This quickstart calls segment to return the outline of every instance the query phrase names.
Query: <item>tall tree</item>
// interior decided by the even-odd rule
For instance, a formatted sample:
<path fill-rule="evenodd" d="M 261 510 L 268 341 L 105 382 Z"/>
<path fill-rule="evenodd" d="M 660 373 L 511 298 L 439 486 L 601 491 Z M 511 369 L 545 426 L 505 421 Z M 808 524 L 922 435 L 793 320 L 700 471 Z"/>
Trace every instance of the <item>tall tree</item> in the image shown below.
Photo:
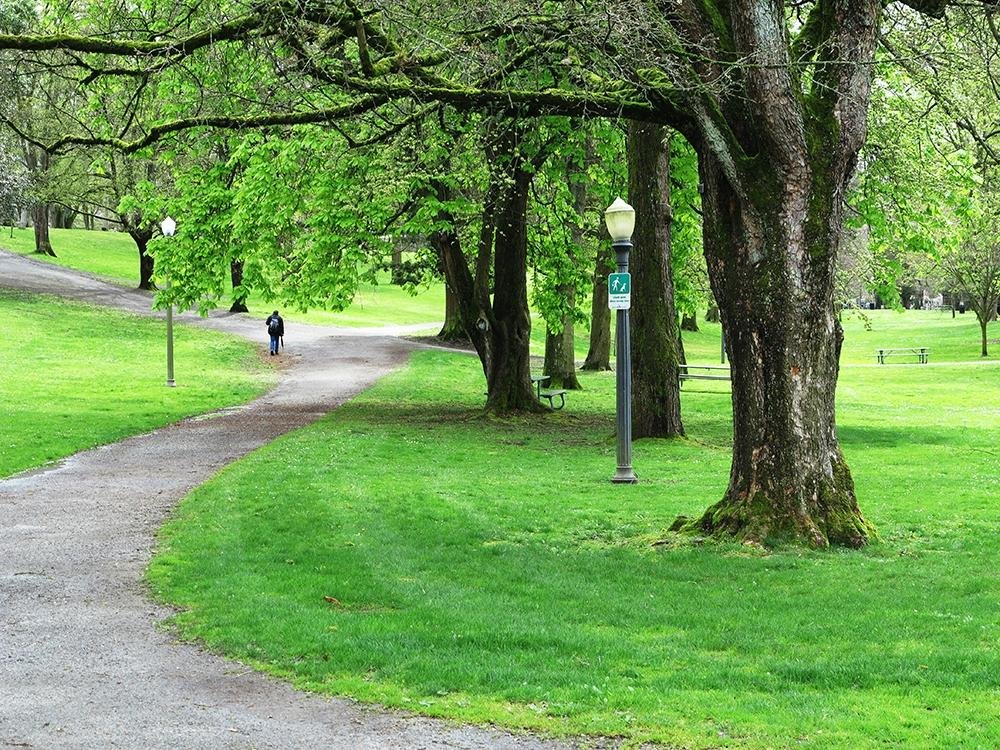
<path fill-rule="evenodd" d="M 627 141 L 629 176 L 629 199 L 636 211 L 636 225 L 633 237 L 634 247 L 632 254 L 632 309 L 633 437 L 670 437 L 684 434 L 681 418 L 679 386 L 680 341 L 675 307 L 671 257 L 670 154 L 667 129 L 661 126 L 633 121 L 629 123 Z"/>
<path fill-rule="evenodd" d="M 732 364 L 734 429 L 733 463 L 726 495 L 691 526 L 755 542 L 799 541 L 815 546 L 864 544 L 874 532 L 857 505 L 853 482 L 837 440 L 834 410 L 840 336 L 832 299 L 844 197 L 865 138 L 873 59 L 884 5 L 882 0 L 815 0 L 801 4 L 687 1 L 640 3 L 611 0 L 595 9 L 515 0 L 497 6 L 445 5 L 432 17 L 406 2 L 360 8 L 352 3 L 294 2 L 273 0 L 227 16 L 226 8 L 163 19 L 152 42 L 147 29 L 110 36 L 94 33 L 37 38 L 0 36 L 0 49 L 66 50 L 91 56 L 88 74 L 130 66 L 152 76 L 193 70 L 188 59 L 210 62 L 209 48 L 232 50 L 239 39 L 247 53 L 278 64 L 284 86 L 262 90 L 241 115 L 183 117 L 144 124 L 146 135 L 133 140 L 76 133 L 48 144 L 49 148 L 97 140 L 137 149 L 166 133 L 193 126 L 231 127 L 318 122 L 383 107 L 398 99 L 434 100 L 514 115 L 624 116 L 677 128 L 698 152 L 703 195 L 705 254 Z M 512 254 L 496 264 L 496 300 L 504 318 L 520 306 L 520 227 L 514 221 L 528 177 L 512 162 L 512 189 L 497 215 L 497 234 Z M 527 325 L 506 319 L 504 334 L 520 348 Z M 946 0 L 908 0 L 920 12 L 941 15 Z M 493 406 L 513 405 L 518 395 L 498 393 Z"/>

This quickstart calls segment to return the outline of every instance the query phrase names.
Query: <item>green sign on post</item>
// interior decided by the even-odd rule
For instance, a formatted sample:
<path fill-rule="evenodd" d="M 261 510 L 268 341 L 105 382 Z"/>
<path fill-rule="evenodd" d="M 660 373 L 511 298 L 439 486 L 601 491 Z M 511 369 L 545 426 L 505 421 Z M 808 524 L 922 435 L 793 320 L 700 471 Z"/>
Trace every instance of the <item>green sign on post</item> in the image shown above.
<path fill-rule="evenodd" d="M 627 273 L 610 273 L 608 279 L 608 303 L 609 309 L 616 310 L 620 309 L 625 310 L 630 309 L 631 293 L 631 275 Z"/>

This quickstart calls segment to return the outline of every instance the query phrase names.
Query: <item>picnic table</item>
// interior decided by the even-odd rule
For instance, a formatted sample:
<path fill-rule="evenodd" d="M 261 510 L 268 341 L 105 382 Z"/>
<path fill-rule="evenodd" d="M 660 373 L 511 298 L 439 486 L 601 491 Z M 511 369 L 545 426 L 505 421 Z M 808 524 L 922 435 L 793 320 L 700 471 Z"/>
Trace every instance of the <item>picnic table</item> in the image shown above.
<path fill-rule="evenodd" d="M 927 364 L 929 360 L 929 348 L 925 347 L 903 347 L 901 348 L 880 348 L 876 350 L 876 356 L 878 364 L 885 364 L 886 357 L 893 356 L 916 356 L 919 364 Z"/>
<path fill-rule="evenodd" d="M 711 380 L 723 380 L 727 381 L 731 380 L 730 368 L 725 366 L 709 365 L 697 365 L 681 364 L 679 367 L 679 379 L 682 385 L 684 380 L 692 379 Z M 698 372 L 689 372 L 694 369 Z"/>

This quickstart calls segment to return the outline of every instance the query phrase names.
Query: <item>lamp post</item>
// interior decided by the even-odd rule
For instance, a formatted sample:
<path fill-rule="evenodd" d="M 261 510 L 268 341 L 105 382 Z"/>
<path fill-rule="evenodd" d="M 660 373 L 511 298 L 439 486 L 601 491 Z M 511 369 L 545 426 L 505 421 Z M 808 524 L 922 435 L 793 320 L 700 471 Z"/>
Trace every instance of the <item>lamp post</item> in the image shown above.
<path fill-rule="evenodd" d="M 635 222 L 635 210 L 619 197 L 605 210 L 605 221 L 616 254 L 617 273 L 609 275 L 609 308 L 617 310 L 616 345 L 617 470 L 611 482 L 618 483 L 634 483 L 638 481 L 631 464 L 631 444 L 632 440 L 630 322 L 629 316 L 631 281 L 628 269 L 629 253 L 633 246 L 631 240 Z"/>
<path fill-rule="evenodd" d="M 173 342 L 173 326 L 172 303 L 168 306 L 166 319 L 167 323 L 166 357 L 167 359 L 167 375 L 166 386 L 175 388 L 174 369 Z M 162 234 L 166 237 L 172 237 L 176 229 L 176 222 L 171 217 L 167 216 L 161 223 L 161 228 Z M 169 276 L 166 281 L 166 289 L 170 288 Z"/>

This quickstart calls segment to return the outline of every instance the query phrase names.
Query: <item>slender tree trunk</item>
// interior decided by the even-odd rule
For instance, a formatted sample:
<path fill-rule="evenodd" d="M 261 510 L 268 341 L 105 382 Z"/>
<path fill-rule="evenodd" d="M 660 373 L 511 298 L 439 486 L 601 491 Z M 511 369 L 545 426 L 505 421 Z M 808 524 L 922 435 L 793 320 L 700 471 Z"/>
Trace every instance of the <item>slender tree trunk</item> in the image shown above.
<path fill-rule="evenodd" d="M 244 262 L 241 260 L 232 260 L 230 264 L 231 278 L 231 283 L 233 290 L 233 302 L 230 308 L 230 313 L 246 313 L 250 310 L 245 303 L 250 291 L 243 286 L 244 268 Z"/>
<path fill-rule="evenodd" d="M 394 247 L 391 253 L 391 283 L 400 286 L 404 285 L 405 280 L 401 272 L 402 262 L 402 251 L 398 247 Z"/>
<path fill-rule="evenodd" d="M 610 370 L 611 315 L 608 306 L 608 276 L 615 267 L 614 256 L 609 242 L 598 250 L 593 277 L 593 289 L 591 311 L 590 343 L 587 355 L 581 369 L 592 371 L 603 371 Z"/>
<path fill-rule="evenodd" d="M 800 540 L 817 547 L 835 544 L 859 547 L 875 533 L 857 506 L 853 481 L 836 437 L 835 397 L 842 332 L 833 312 L 833 277 L 843 192 L 849 173 L 833 174 L 814 163 L 815 174 L 786 174 L 783 185 L 762 174 L 760 185 L 775 185 L 771 191 L 763 190 L 754 205 L 738 198 L 719 162 L 704 149 L 700 159 L 701 178 L 705 188 L 703 203 L 706 259 L 731 362 L 734 443 L 730 482 L 723 500 L 707 510 L 696 525 L 705 531 L 765 544 Z"/>
<path fill-rule="evenodd" d="M 152 290 L 156 288 L 153 282 L 154 266 L 154 259 L 148 252 L 148 243 L 152 236 L 152 230 L 148 228 L 133 228 L 128 230 L 129 235 L 133 238 L 138 250 L 140 275 L 138 288 L 144 290 Z"/>
<path fill-rule="evenodd" d="M 576 373 L 574 315 L 576 304 L 576 287 L 574 283 L 567 283 L 559 287 L 560 296 L 565 300 L 566 310 L 561 319 L 561 330 L 555 332 L 547 330 L 546 337 L 545 360 L 544 371 L 551 376 L 550 386 L 579 391 L 581 387 Z M 578 250 L 583 244 L 583 221 L 587 204 L 587 181 L 585 177 L 585 168 L 570 157 L 566 161 L 566 175 L 569 189 L 573 197 L 574 209 L 579 221 L 571 227 L 570 245 L 567 249 L 570 259 L 575 262 Z"/>
<path fill-rule="evenodd" d="M 462 249 L 453 214 L 441 208 L 437 217 L 442 228 L 432 233 L 429 240 L 439 257 L 443 268 L 447 287 L 452 290 L 454 298 L 458 306 L 462 327 L 478 354 L 484 374 L 488 378 L 492 360 L 491 341 L 486 330 L 490 316 L 490 303 L 487 291 L 478 287 Z M 442 181 L 432 181 L 432 187 L 439 202 L 444 203 L 449 199 L 450 193 L 448 186 Z"/>
<path fill-rule="evenodd" d="M 545 351 L 544 370 L 550 377 L 549 386 L 563 388 L 569 390 L 579 390 L 581 386 L 576 374 L 574 347 L 575 342 L 572 317 L 567 315 L 563 322 L 563 329 L 557 332 L 547 329 Z M 571 289 L 563 292 L 572 296 L 576 289 Z"/>
<path fill-rule="evenodd" d="M 988 357 L 988 324 L 990 319 L 988 313 L 984 312 L 980 314 L 978 310 L 977 313 L 981 329 L 981 357 Z"/>
<path fill-rule="evenodd" d="M 636 226 L 633 236 L 634 249 L 631 254 L 632 291 L 631 332 L 633 407 L 633 437 L 670 437 L 684 434 L 680 409 L 679 380 L 678 322 L 674 304 L 670 241 L 671 210 L 669 200 L 669 147 L 666 141 L 667 130 L 662 126 L 630 121 L 628 127 L 627 150 L 629 170 L 629 199 L 636 212 Z"/>
<path fill-rule="evenodd" d="M 35 248 L 35 253 L 53 257 L 57 257 L 52 247 L 49 234 L 49 205 L 43 202 L 38 202 L 32 209 L 32 221 L 34 226 Z"/>

